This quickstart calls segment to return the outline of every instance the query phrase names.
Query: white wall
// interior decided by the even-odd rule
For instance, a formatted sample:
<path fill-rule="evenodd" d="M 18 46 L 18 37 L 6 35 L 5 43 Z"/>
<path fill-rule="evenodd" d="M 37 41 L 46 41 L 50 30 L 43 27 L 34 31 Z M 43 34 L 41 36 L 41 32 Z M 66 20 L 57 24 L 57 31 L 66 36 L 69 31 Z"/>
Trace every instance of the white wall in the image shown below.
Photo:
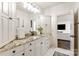
<path fill-rule="evenodd" d="M 52 38 L 53 42 L 52 40 L 53 46 L 53 47 L 57 47 L 57 39 L 56 41 L 57 37 L 57 16 L 60 15 L 64 14 L 68 12 L 69 12 L 69 10 L 73 9 L 75 13 L 78 7 L 79 9 L 79 3 L 66 3 L 58 5 L 54 7 L 52 7 L 52 6 L 46 10 L 45 10 L 44 14 L 47 15 L 53 16 L 52 17 L 51 21 L 52 20 L 51 24 L 52 22 L 51 27 L 52 25 L 52 32 L 53 40 Z"/>

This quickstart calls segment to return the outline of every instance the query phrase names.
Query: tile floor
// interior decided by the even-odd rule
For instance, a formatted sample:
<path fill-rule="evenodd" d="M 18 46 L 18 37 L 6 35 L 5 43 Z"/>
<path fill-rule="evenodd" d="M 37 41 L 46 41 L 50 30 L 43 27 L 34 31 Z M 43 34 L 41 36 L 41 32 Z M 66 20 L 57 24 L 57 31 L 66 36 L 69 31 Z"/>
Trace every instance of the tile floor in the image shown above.
<path fill-rule="evenodd" d="M 47 56 L 53 56 L 55 51 L 62 53 L 67 55 L 72 56 L 74 55 L 72 51 L 60 48 L 49 48 L 48 52 L 44 55 Z"/>

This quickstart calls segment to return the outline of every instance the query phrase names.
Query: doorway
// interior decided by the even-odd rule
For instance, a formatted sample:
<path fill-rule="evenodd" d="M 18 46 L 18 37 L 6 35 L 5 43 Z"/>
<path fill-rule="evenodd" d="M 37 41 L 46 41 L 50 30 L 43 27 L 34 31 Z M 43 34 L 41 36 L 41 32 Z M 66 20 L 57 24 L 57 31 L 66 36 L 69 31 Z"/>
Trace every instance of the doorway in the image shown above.
<path fill-rule="evenodd" d="M 74 28 L 75 30 L 74 22 L 75 24 L 74 19 L 74 15 L 73 10 L 72 10 L 68 11 L 68 12 L 57 16 L 57 45 L 59 48 L 63 48 L 64 49 L 73 51 L 73 56 L 74 54 L 74 44 L 75 40 L 74 42 L 75 36 L 75 32 Z"/>

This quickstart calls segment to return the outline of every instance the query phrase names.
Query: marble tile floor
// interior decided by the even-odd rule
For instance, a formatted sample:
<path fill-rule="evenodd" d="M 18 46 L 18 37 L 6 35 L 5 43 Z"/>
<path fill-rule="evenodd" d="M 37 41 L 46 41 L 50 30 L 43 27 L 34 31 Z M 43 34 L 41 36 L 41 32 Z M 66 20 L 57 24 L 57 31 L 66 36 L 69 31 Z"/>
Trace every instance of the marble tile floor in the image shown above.
<path fill-rule="evenodd" d="M 52 56 L 57 53 L 54 52 L 58 52 L 64 54 L 64 55 L 73 56 L 73 52 L 72 51 L 60 48 L 52 48 L 54 47 L 50 48 L 49 49 L 45 55 L 46 56 Z M 55 56 L 60 56 L 58 55 L 57 55 Z M 63 55 L 62 54 L 62 56 L 63 56 Z"/>

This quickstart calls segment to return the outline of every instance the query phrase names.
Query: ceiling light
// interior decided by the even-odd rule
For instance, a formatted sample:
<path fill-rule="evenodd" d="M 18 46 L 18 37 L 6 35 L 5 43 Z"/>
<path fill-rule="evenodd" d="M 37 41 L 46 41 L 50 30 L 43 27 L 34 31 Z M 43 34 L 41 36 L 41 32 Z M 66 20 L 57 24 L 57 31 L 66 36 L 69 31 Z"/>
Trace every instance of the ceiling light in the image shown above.
<path fill-rule="evenodd" d="M 37 5 L 33 3 L 24 2 L 23 5 L 24 3 L 24 8 L 25 8 L 32 12 L 36 13 L 40 13 L 40 11 Z"/>
<path fill-rule="evenodd" d="M 29 8 L 28 7 L 29 4 L 24 2 L 23 5 L 24 3 L 23 7 L 25 8 Z"/>

